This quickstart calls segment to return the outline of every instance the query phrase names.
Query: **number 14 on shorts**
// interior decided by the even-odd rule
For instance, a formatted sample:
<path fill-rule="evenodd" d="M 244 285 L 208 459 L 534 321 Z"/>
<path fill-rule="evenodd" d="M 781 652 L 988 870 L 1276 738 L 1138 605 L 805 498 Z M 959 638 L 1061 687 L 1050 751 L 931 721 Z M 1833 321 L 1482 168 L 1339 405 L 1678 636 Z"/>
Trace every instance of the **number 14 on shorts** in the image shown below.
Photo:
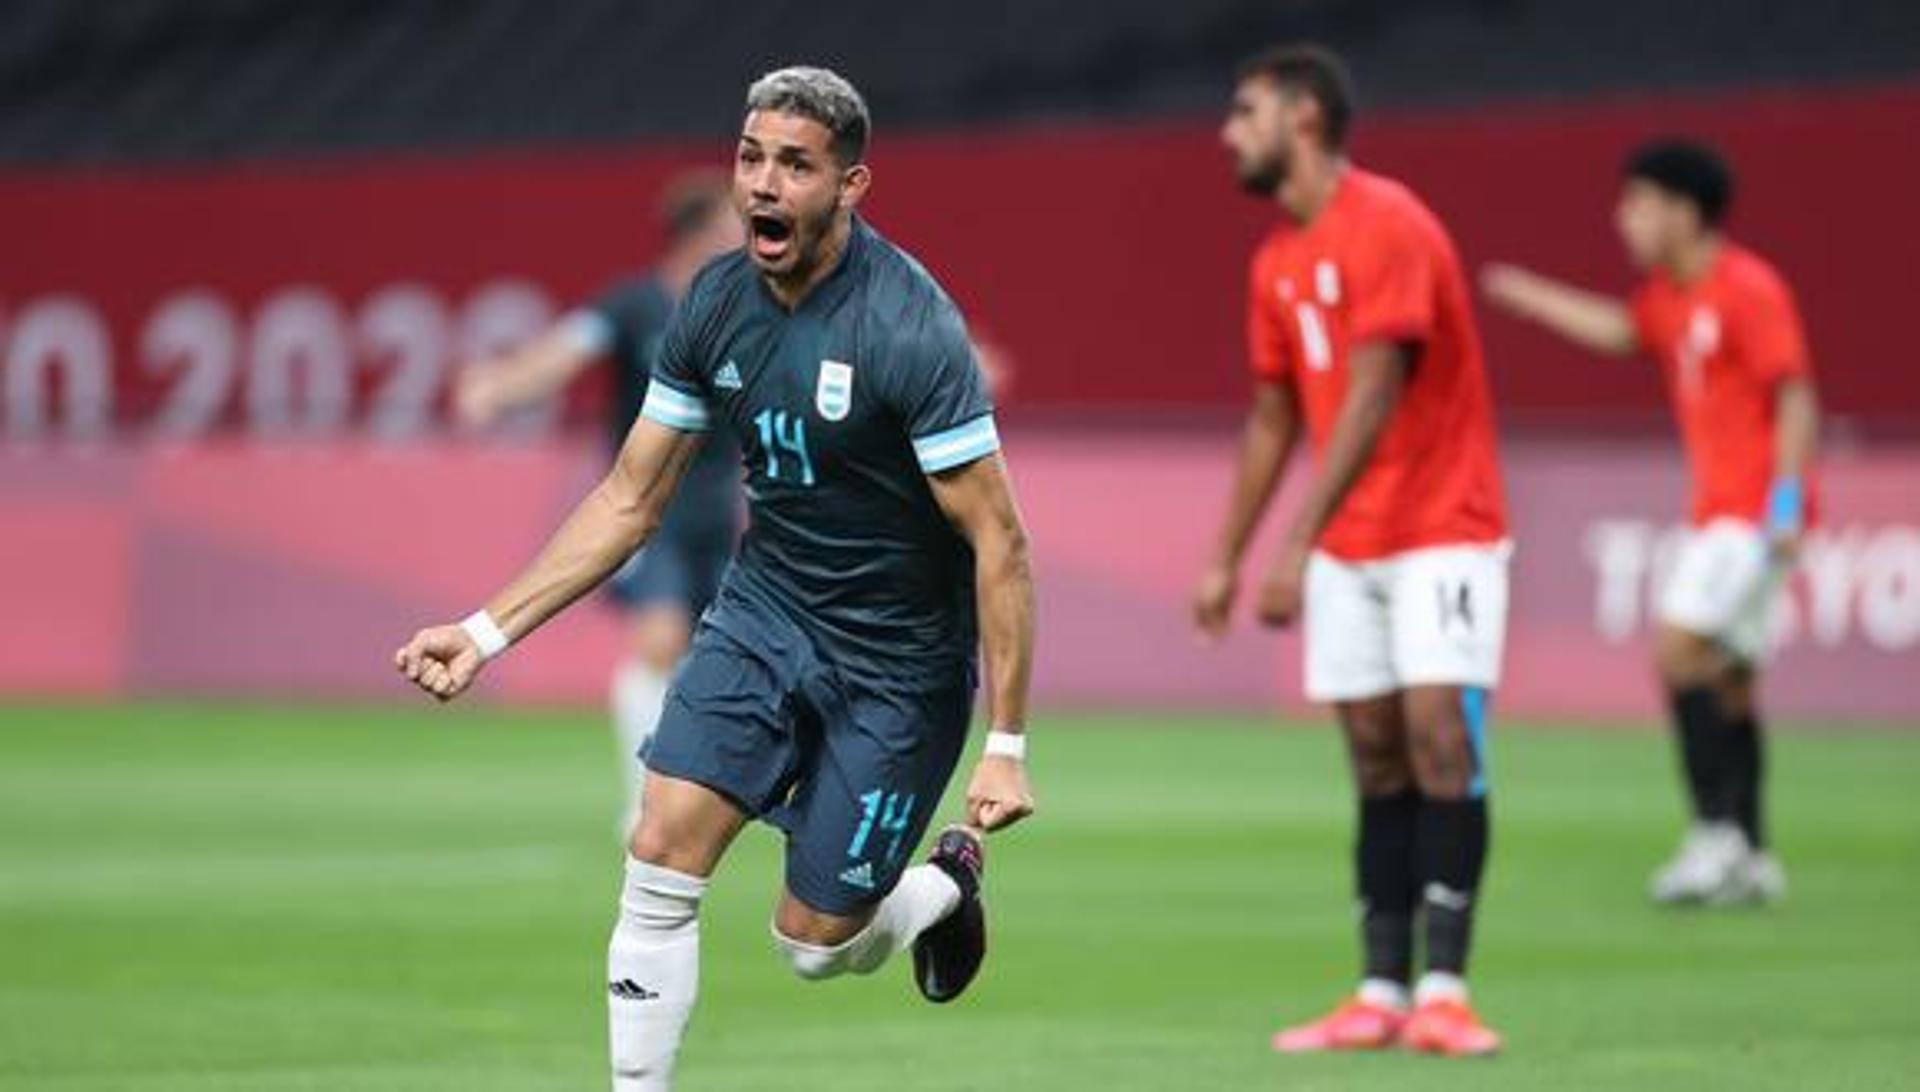
<path fill-rule="evenodd" d="M 867 856 L 870 844 L 874 843 L 877 835 L 888 839 L 883 860 L 890 864 L 898 858 L 906 832 L 910 829 L 913 810 L 917 802 L 917 794 L 890 793 L 877 789 L 861 795 L 862 817 L 848 845 L 847 857 L 856 860 Z"/>

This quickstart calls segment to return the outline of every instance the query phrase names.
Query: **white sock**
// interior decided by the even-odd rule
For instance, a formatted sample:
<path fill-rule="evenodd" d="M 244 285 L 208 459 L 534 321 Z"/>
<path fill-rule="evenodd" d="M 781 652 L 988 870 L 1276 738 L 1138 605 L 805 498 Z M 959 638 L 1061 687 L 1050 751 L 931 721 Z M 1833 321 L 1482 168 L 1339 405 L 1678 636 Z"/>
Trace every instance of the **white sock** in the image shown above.
<path fill-rule="evenodd" d="M 699 936 L 697 911 L 707 883 L 702 879 L 629 858 L 620 903 L 620 911 L 608 949 L 608 1000 L 609 1038 L 614 1092 L 664 1092 L 669 1089 L 674 1062 L 698 992 Z"/>
<path fill-rule="evenodd" d="M 1370 977 L 1363 980 L 1357 992 L 1358 998 L 1369 1005 L 1401 1011 L 1406 1010 L 1409 1005 L 1408 988 L 1400 982 L 1387 979 Z"/>
<path fill-rule="evenodd" d="M 1445 972 L 1429 971 L 1420 978 L 1415 990 L 1415 1004 L 1424 1004 L 1434 1001 L 1446 1000 L 1464 1003 L 1468 1000 L 1468 991 L 1466 983 L 1459 975 Z"/>
<path fill-rule="evenodd" d="M 628 831 L 638 817 L 645 767 L 639 758 L 639 752 L 652 737 L 659 721 L 669 682 L 668 674 L 637 658 L 628 658 L 615 670 L 610 695 L 622 779 L 627 791 L 627 820 L 625 826 Z"/>
<path fill-rule="evenodd" d="M 943 870 L 931 865 L 920 865 L 907 869 L 896 888 L 880 903 L 871 922 L 857 935 L 837 946 L 824 947 L 793 940 L 773 929 L 773 935 L 799 976 L 810 980 L 829 978 L 844 973 L 871 974 L 928 928 L 950 914 L 960 901 L 960 888 Z"/>

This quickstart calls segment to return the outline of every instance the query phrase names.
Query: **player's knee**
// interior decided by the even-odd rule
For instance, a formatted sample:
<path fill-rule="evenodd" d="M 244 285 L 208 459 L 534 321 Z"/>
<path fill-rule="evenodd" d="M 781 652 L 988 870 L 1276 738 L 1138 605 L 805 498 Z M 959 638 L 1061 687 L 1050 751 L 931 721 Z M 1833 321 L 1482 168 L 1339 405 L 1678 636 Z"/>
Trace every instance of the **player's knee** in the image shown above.
<path fill-rule="evenodd" d="M 1364 796 L 1386 796 L 1402 792 L 1412 784 L 1406 736 L 1402 728 L 1400 714 L 1393 701 L 1389 698 L 1363 702 L 1343 703 L 1339 710 L 1357 790 Z"/>
<path fill-rule="evenodd" d="M 803 980 L 817 981 L 836 977 L 848 971 L 851 961 L 850 942 L 833 945 L 814 944 L 788 936 L 777 927 L 771 931 L 776 945 L 794 973 Z"/>
<path fill-rule="evenodd" d="M 1434 800 L 1461 800 L 1471 796 L 1475 778 L 1471 756 L 1448 749 L 1436 748 L 1422 755 L 1415 763 L 1415 778 L 1422 796 Z"/>
<path fill-rule="evenodd" d="M 1477 758 L 1457 692 L 1449 688 L 1430 688 L 1432 693 L 1409 693 L 1408 712 L 1410 763 L 1414 780 L 1423 796 L 1433 799 L 1464 799 L 1472 793 L 1476 777 Z"/>
<path fill-rule="evenodd" d="M 639 861 L 665 868 L 673 855 L 671 841 L 663 824 L 653 820 L 650 811 L 643 811 L 641 818 L 632 831 L 628 847 L 630 856 Z"/>
<path fill-rule="evenodd" d="M 667 816 L 661 814 L 666 808 L 656 808 L 650 799 L 629 839 L 629 853 L 634 859 L 662 868 L 684 872 L 703 873 L 709 870 L 710 863 L 694 841 L 676 829 Z"/>
<path fill-rule="evenodd" d="M 1396 735 L 1391 737 L 1356 737 L 1350 740 L 1350 753 L 1356 787 L 1361 795 L 1371 797 L 1392 795 L 1405 790 L 1413 783 L 1413 774 L 1405 739 Z"/>
<path fill-rule="evenodd" d="M 1748 663 L 1735 661 L 1725 665 L 1719 675 L 1717 689 L 1723 715 L 1731 720 L 1739 720 L 1752 716 L 1756 705 L 1755 694 L 1755 674 L 1753 666 Z"/>
<path fill-rule="evenodd" d="M 789 895 L 783 898 L 775 913 L 771 929 L 776 945 L 797 976 L 809 980 L 819 980 L 865 969 L 860 945 L 868 923 L 864 918 L 826 914 L 809 907 Z"/>
<path fill-rule="evenodd" d="M 1354 775 L 1358 792 L 1364 797 L 1381 797 L 1394 795 L 1407 789 L 1414 781 L 1405 754 L 1370 761 L 1355 760 Z"/>
<path fill-rule="evenodd" d="M 839 945 L 858 935 L 865 926 L 870 915 L 858 915 L 846 916 L 821 912 L 788 894 L 783 896 L 774 913 L 774 928 L 776 933 L 796 941 L 820 947 L 831 947 Z"/>
<path fill-rule="evenodd" d="M 1720 655 L 1711 641 L 1697 634 L 1670 625 L 1660 628 L 1655 647 L 1655 662 L 1664 684 L 1676 689 L 1710 683 L 1720 667 Z"/>

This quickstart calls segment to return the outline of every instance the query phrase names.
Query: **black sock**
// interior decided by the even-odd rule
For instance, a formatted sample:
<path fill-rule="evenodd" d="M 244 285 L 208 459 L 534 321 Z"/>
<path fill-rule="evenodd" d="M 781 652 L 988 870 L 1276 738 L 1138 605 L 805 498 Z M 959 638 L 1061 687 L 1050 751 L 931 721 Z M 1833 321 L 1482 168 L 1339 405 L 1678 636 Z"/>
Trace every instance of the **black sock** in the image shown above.
<path fill-rule="evenodd" d="M 1361 798 L 1354 862 L 1360 904 L 1365 976 L 1407 984 L 1411 977 L 1416 881 L 1414 851 L 1417 821 L 1421 811 L 1421 797 L 1409 788 L 1391 796 Z"/>
<path fill-rule="evenodd" d="M 1755 713 L 1750 713 L 1728 724 L 1729 781 L 1733 816 L 1754 848 L 1765 848 L 1762 788 L 1764 777 L 1764 743 L 1761 726 Z"/>
<path fill-rule="evenodd" d="M 1697 686 L 1670 692 L 1670 703 L 1677 731 L 1686 782 L 1696 818 L 1703 821 L 1731 821 L 1734 817 L 1734 802 L 1729 775 L 1731 735 L 1721 710 L 1719 695 L 1710 687 Z"/>
<path fill-rule="evenodd" d="M 1461 975 L 1465 973 L 1471 941 L 1473 916 L 1489 843 L 1488 803 L 1484 797 L 1459 800 L 1425 799 L 1420 811 L 1416 839 L 1416 858 L 1422 883 L 1427 967 L 1432 971 Z"/>

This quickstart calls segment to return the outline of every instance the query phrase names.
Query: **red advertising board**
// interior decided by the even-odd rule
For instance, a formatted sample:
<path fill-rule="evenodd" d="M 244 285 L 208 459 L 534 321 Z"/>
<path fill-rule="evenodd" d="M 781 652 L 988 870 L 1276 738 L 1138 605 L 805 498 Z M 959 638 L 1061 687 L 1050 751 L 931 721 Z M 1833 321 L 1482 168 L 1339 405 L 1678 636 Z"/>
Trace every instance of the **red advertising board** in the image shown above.
<path fill-rule="evenodd" d="M 133 695 L 207 693 L 412 700 L 387 663 L 393 647 L 418 625 L 461 617 L 525 560 L 598 472 L 603 455 L 587 446 L 457 447 L 231 445 L 26 453 L 0 460 L 0 598 L 9 608 L 0 636 L 0 694 Z M 1242 627 L 1221 647 L 1204 647 L 1187 627 L 1186 598 L 1225 496 L 1232 437 L 1222 434 L 1015 431 L 1008 445 L 1039 557 L 1041 628 L 1036 697 L 1053 706 L 1261 708 L 1298 705 L 1298 642 Z M 1669 445 L 1517 441 L 1506 450 L 1516 538 L 1513 610 L 1502 707 L 1512 713 L 1644 717 L 1658 708 L 1647 643 L 1648 615 L 1684 490 L 1677 452 Z M 1920 450 L 1829 459 L 1824 480 L 1830 521 L 1809 543 L 1782 620 L 1780 655 L 1765 684 L 1775 708 L 1808 718 L 1889 718 L 1920 724 L 1920 671 Z M 490 668 L 490 698 L 599 702 L 622 641 L 614 612 L 584 603 Z"/>

